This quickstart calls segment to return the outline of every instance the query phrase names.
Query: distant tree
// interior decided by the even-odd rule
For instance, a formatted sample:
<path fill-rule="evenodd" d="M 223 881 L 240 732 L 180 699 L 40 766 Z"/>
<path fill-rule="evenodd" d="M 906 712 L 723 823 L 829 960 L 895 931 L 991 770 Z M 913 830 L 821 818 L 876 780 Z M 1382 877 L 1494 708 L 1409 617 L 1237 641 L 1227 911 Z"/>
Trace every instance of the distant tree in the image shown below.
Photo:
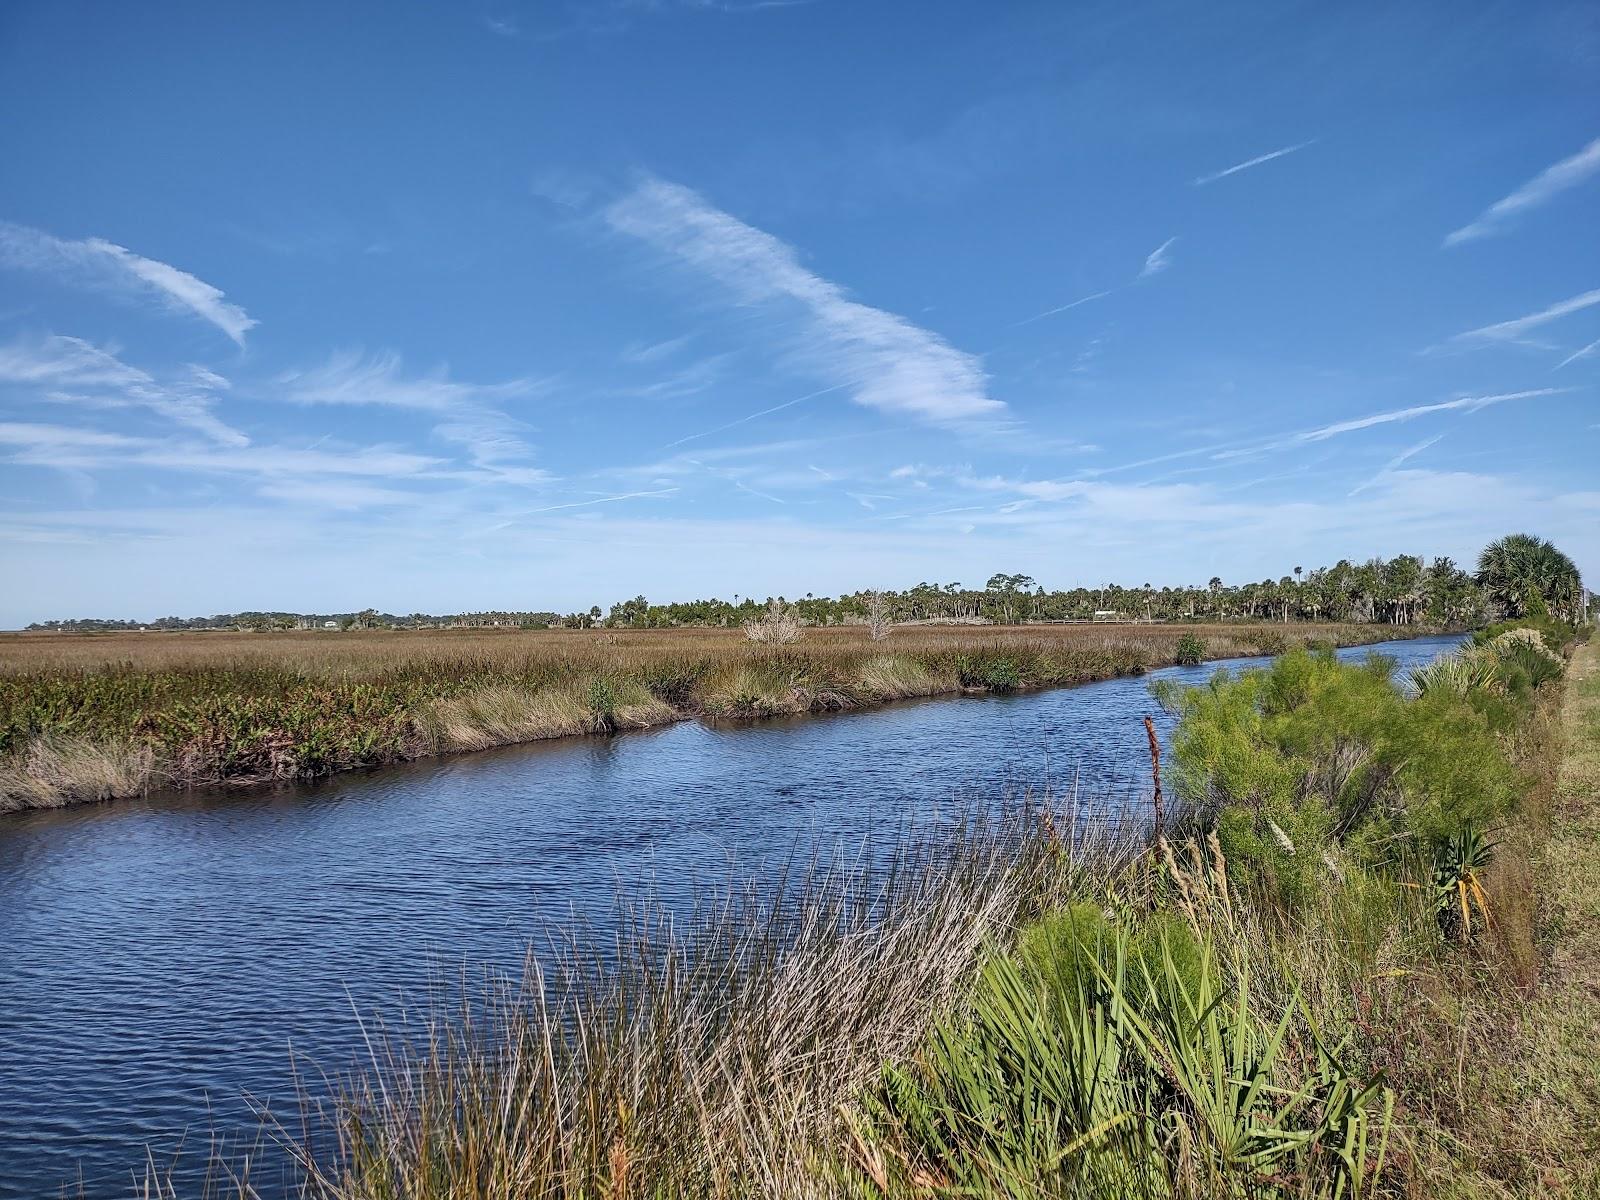
<path fill-rule="evenodd" d="M 1477 581 L 1491 601 L 1507 614 L 1520 617 L 1527 614 L 1529 594 L 1537 593 L 1551 610 L 1569 618 L 1576 616 L 1582 592 L 1581 576 L 1572 560 L 1547 540 L 1519 532 L 1489 543 L 1480 554 L 1477 566 Z"/>
<path fill-rule="evenodd" d="M 1014 574 L 996 573 L 990 577 L 985 586 L 986 592 L 994 594 L 997 598 L 1000 610 L 1006 623 L 1011 623 L 1015 616 L 1017 599 L 1022 593 L 1036 586 L 1032 577 L 1025 574 Z"/>

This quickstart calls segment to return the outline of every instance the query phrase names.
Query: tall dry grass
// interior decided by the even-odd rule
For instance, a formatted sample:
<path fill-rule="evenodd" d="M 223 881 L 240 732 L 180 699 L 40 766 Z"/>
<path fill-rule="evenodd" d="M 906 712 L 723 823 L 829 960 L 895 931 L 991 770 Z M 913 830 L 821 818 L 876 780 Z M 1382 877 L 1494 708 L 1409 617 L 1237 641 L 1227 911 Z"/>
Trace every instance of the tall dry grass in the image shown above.
<path fill-rule="evenodd" d="M 624 672 L 664 661 L 736 658 L 753 650 L 740 629 L 685 627 L 661 630 L 387 630 L 242 632 L 214 631 L 83 634 L 53 633 L 0 633 L 0 674 L 124 668 L 146 671 L 203 668 L 271 667 L 319 676 L 371 678 L 388 673 L 398 665 L 448 667 L 467 662 L 520 670 L 532 663 L 601 663 Z M 1257 623 L 1192 625 L 1091 625 L 947 626 L 895 625 L 893 639 L 896 652 L 938 653 L 975 645 L 1010 646 L 1038 643 L 1064 650 L 1138 649 L 1154 662 L 1170 660 L 1172 648 L 1187 631 L 1202 636 L 1209 658 L 1270 653 L 1313 640 L 1354 646 L 1396 637 L 1394 626 L 1361 624 Z M 819 658 L 851 657 L 872 649 L 864 626 L 806 628 L 803 652 Z"/>
<path fill-rule="evenodd" d="M 58 734 L 44 734 L 30 739 L 19 753 L 0 761 L 0 813 L 36 808 L 51 808 L 136 795 L 151 787 L 158 779 L 156 752 L 149 746 L 121 739 L 98 741 Z"/>
<path fill-rule="evenodd" d="M 1176 662 L 1185 628 L 1155 626 L 1048 626 L 953 628 L 899 627 L 891 652 L 861 627 L 808 630 L 803 644 L 752 645 L 737 630 L 603 631 L 401 631 L 0 636 L 0 806 L 15 808 L 113 798 L 165 787 L 195 787 L 312 777 L 346 769 L 545 738 L 637 728 L 690 717 L 750 718 L 847 709 L 915 696 L 1058 686 L 1140 672 Z M 1311 641 L 1373 642 L 1393 632 L 1382 626 L 1215 627 L 1206 630 L 1208 654 L 1270 653 Z"/>
<path fill-rule="evenodd" d="M 368 1064 L 274 1126 L 266 1139 L 295 1162 L 298 1194 L 323 1200 L 435 1200 L 737 1196 L 836 1197 L 847 1195 L 853 1107 L 889 1063 L 910 1058 L 934 1022 L 963 1005 L 972 981 L 994 946 L 1011 943 L 1019 926 L 1072 897 L 1100 892 L 1127 870 L 1141 843 L 1105 812 L 1065 845 L 1032 806 L 967 818 L 928 837 L 902 841 L 880 859 L 843 855 L 799 865 L 774 887 L 742 888 L 708 900 L 677 920 L 644 903 L 625 905 L 615 935 L 560 931 L 544 954 L 530 956 L 523 977 L 447 998 L 412 1026 L 370 1023 Z M 200 1186 L 182 1172 L 152 1171 L 145 1185 L 150 1196 L 258 1195 L 245 1164 L 236 1158 L 211 1163 Z"/>

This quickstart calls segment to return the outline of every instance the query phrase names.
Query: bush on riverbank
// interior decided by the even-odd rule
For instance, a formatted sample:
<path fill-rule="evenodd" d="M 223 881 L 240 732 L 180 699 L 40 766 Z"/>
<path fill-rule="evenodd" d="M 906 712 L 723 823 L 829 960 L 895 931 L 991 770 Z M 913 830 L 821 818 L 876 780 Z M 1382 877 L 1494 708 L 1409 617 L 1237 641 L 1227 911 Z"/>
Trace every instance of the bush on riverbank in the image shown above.
<path fill-rule="evenodd" d="M 1079 629 L 955 632 L 902 631 L 893 652 L 884 652 L 859 632 L 823 631 L 800 646 L 754 647 L 728 632 L 718 639 L 699 632 L 530 638 L 390 640 L 388 656 L 358 649 L 348 660 L 317 653 L 316 635 L 284 639 L 295 652 L 237 659 L 0 670 L 0 811 L 133 795 L 152 789 L 309 778 L 354 768 L 533 740 L 644 727 L 692 717 L 754 718 L 849 709 L 914 696 L 1057 686 L 1137 673 L 1176 662 L 1183 631 L 1157 628 Z M 1297 629 L 1295 641 L 1332 634 L 1346 641 L 1370 641 L 1390 633 L 1379 626 Z M 1218 655 L 1239 649 L 1223 628 L 1209 646 Z M 434 653 L 431 648 L 483 646 L 473 655 Z M 153 655 L 172 653 L 168 643 L 146 643 Z"/>
<path fill-rule="evenodd" d="M 1518 792 L 1519 780 L 1496 737 L 1528 716 L 1523 706 L 1508 711 L 1492 684 L 1459 692 L 1433 687 L 1408 700 L 1391 681 L 1392 662 L 1374 655 L 1363 665 L 1341 663 L 1330 653 L 1298 651 L 1278 658 L 1270 668 L 1231 675 L 1219 672 L 1206 687 L 1157 689 L 1181 719 L 1173 744 L 1176 791 L 1190 807 L 1191 820 L 1216 830 L 1239 885 L 1267 889 L 1279 905 L 1298 905 L 1345 862 L 1369 870 L 1391 869 L 1418 855 L 1431 858 L 1450 838 L 1468 830 L 1484 830 L 1506 813 Z"/>

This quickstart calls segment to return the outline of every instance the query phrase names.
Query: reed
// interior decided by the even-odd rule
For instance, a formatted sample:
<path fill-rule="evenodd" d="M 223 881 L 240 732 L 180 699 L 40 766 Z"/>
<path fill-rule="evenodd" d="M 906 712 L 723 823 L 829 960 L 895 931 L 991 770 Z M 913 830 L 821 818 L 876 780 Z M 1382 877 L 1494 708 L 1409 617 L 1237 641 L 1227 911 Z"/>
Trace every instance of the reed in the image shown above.
<path fill-rule="evenodd" d="M 1138 857 L 1139 838 L 1106 818 L 1069 850 L 1044 833 L 1036 807 L 977 812 L 921 837 L 895 837 L 878 853 L 841 851 L 798 864 L 774 887 L 744 887 L 706 896 L 693 912 L 673 917 L 645 902 L 624 903 L 614 933 L 561 929 L 529 960 L 523 975 L 439 996 L 437 1006 L 413 1025 L 369 1024 L 369 1062 L 272 1128 L 267 1136 L 295 1165 L 298 1195 L 326 1200 L 564 1197 L 841 1196 L 859 1098 L 878 1083 L 885 1063 L 906 1060 L 942 1015 L 961 1008 L 993 945 L 1010 943 L 1017 928 L 1071 897 L 1103 889 Z M 241 1159 L 220 1155 L 198 1176 L 167 1170 L 146 1179 L 151 1196 L 258 1195 Z"/>

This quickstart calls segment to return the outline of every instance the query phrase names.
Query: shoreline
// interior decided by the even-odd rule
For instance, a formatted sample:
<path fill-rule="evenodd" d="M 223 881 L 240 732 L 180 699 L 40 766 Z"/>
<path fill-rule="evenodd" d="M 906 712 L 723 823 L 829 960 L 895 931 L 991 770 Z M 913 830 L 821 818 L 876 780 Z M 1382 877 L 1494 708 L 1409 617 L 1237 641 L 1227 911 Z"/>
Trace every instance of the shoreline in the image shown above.
<path fill-rule="evenodd" d="M 1303 646 L 1357 647 L 1443 633 L 1432 627 L 1269 625 L 1248 627 L 1094 626 L 1099 644 L 1088 644 L 1081 627 L 1070 638 L 1042 626 L 986 627 L 982 634 L 941 628 L 893 643 L 825 647 L 803 642 L 781 647 L 721 646 L 720 676 L 698 663 L 699 676 L 659 681 L 643 669 L 562 660 L 555 675 L 534 686 L 494 677 L 428 692 L 412 684 L 401 699 L 371 705 L 372 682 L 335 676 L 294 678 L 285 692 L 291 711 L 269 710 L 253 696 L 221 688 L 202 698 L 209 706 L 181 726 L 187 740 L 159 737 L 158 714 L 140 711 L 135 735 L 86 736 L 66 728 L 32 732 L 0 760 L 0 815 L 206 790 L 241 791 L 521 744 L 646 729 L 687 721 L 746 723 L 787 716 L 856 711 L 911 699 L 1035 692 L 1139 675 L 1179 664 L 1178 639 L 1186 634 L 1201 639 L 1203 663 L 1269 656 Z M 356 753 L 309 760 L 294 755 L 289 739 L 298 734 L 309 743 L 339 735 L 356 743 Z M 108 663 L 73 675 L 0 676 L 0 684 L 25 691 L 28 682 L 88 682 L 128 668 Z M 311 715 L 322 723 L 308 730 L 304 704 L 337 693 L 337 699 Z M 255 738 L 248 745 L 229 723 Z"/>

